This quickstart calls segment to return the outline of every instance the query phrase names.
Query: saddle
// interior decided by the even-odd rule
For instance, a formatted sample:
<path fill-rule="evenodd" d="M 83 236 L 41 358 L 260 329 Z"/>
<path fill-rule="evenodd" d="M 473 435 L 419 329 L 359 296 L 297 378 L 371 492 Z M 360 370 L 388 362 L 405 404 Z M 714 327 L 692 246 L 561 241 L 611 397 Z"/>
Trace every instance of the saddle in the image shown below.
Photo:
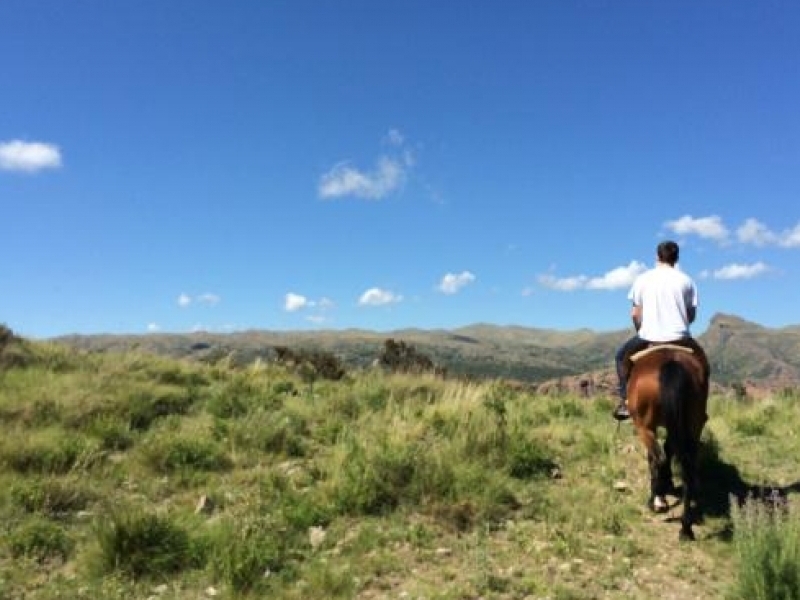
<path fill-rule="evenodd" d="M 705 351 L 694 338 L 688 337 L 679 340 L 668 342 L 643 342 L 642 346 L 633 348 L 631 353 L 626 355 L 623 361 L 623 372 L 626 380 L 634 363 L 639 359 L 661 348 L 666 348 L 696 354 L 703 364 L 706 378 L 710 377 L 710 366 Z"/>
<path fill-rule="evenodd" d="M 652 343 L 647 347 L 632 354 L 629 358 L 630 361 L 635 363 L 639 359 L 661 349 L 668 349 L 680 351 L 688 353 L 694 353 L 694 349 L 690 347 L 674 343 Z"/>

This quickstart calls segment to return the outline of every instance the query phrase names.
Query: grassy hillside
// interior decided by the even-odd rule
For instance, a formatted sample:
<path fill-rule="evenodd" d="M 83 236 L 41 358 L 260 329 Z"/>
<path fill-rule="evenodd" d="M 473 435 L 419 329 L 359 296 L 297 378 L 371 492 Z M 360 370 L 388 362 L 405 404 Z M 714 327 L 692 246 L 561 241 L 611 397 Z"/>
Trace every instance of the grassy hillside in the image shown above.
<path fill-rule="evenodd" d="M 646 460 L 629 424 L 618 427 L 610 418 L 610 398 L 540 397 L 495 381 L 469 382 L 358 369 L 333 382 L 265 362 L 239 368 L 229 360 L 211 364 L 160 357 L 139 352 L 85 353 L 54 345 L 7 339 L 0 356 L 0 598 L 364 598 L 582 598 L 779 598 L 777 590 L 800 591 L 800 526 L 797 512 L 799 403 L 793 394 L 776 395 L 757 404 L 715 396 L 703 447 L 702 476 L 706 517 L 695 543 L 677 544 L 679 506 L 666 516 L 653 516 L 644 508 L 648 487 Z M 789 496 L 790 511 L 772 521 L 756 508 L 741 510 L 730 499 L 758 486 L 777 486 Z M 766 581 L 768 597 L 751 591 Z"/>
<path fill-rule="evenodd" d="M 69 336 L 55 340 L 78 349 L 102 351 L 122 351 L 136 349 L 171 357 L 213 361 L 226 356 L 239 365 L 250 364 L 257 359 L 272 359 L 274 346 L 312 348 L 333 353 L 352 368 L 369 366 L 379 355 L 384 342 L 389 338 L 408 342 L 453 374 L 472 377 L 507 378 L 538 384 L 550 380 L 604 370 L 611 372 L 615 351 L 632 331 L 598 332 L 587 330 L 565 331 L 481 324 L 452 330 L 403 330 L 384 333 L 358 330 L 286 332 L 252 331 L 223 334 L 199 333 L 187 334 L 152 334 L 137 336 L 110 335 Z M 749 382 L 772 390 L 800 385 L 800 327 L 769 329 L 729 315 L 717 314 L 699 339 L 708 352 L 716 384 L 727 386 Z"/>

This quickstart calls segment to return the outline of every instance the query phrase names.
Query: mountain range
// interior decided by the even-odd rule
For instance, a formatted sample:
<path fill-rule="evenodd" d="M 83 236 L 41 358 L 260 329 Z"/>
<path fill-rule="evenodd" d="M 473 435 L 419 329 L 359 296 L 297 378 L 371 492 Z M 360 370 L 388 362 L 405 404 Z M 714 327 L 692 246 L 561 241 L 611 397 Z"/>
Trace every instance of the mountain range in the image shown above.
<path fill-rule="evenodd" d="M 206 360 L 228 357 L 238 364 L 246 364 L 258 358 L 269 359 L 277 346 L 334 353 L 349 368 L 370 366 L 379 355 L 387 339 L 405 342 L 446 369 L 449 374 L 479 378 L 500 377 L 540 386 L 561 380 L 594 374 L 593 379 L 606 380 L 613 372 L 613 357 L 620 344 L 632 334 L 630 330 L 599 332 L 588 329 L 570 331 L 486 324 L 473 325 L 449 330 L 406 329 L 384 332 L 361 330 L 274 331 L 255 330 L 229 333 L 196 332 L 184 334 L 156 333 L 140 335 L 72 335 L 59 337 L 52 340 L 77 349 L 92 351 L 117 351 L 135 349 L 172 357 Z M 732 315 L 718 313 L 713 316 L 707 329 L 697 338 L 706 350 L 712 367 L 712 382 L 722 386 L 751 385 L 761 388 L 778 389 L 800 385 L 800 325 L 780 328 L 768 328 Z"/>

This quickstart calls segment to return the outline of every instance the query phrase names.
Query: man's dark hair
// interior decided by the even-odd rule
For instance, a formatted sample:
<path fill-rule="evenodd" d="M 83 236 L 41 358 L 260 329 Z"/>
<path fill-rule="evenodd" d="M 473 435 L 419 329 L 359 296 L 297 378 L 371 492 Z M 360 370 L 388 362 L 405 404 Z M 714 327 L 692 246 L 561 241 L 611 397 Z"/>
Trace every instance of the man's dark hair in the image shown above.
<path fill-rule="evenodd" d="M 679 261 L 679 245 L 673 241 L 664 241 L 657 246 L 657 257 L 659 261 L 673 266 Z"/>

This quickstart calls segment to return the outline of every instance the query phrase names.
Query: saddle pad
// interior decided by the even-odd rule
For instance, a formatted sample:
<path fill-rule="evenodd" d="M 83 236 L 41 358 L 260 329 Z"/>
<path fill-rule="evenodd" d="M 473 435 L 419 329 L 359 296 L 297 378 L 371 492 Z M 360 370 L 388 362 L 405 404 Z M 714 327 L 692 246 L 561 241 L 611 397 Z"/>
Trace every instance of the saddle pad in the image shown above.
<path fill-rule="evenodd" d="M 639 359 L 656 351 L 663 349 L 682 351 L 688 353 L 694 353 L 693 349 L 682 345 L 666 343 L 652 346 L 649 347 L 637 352 L 630 356 L 630 361 L 635 362 Z"/>

